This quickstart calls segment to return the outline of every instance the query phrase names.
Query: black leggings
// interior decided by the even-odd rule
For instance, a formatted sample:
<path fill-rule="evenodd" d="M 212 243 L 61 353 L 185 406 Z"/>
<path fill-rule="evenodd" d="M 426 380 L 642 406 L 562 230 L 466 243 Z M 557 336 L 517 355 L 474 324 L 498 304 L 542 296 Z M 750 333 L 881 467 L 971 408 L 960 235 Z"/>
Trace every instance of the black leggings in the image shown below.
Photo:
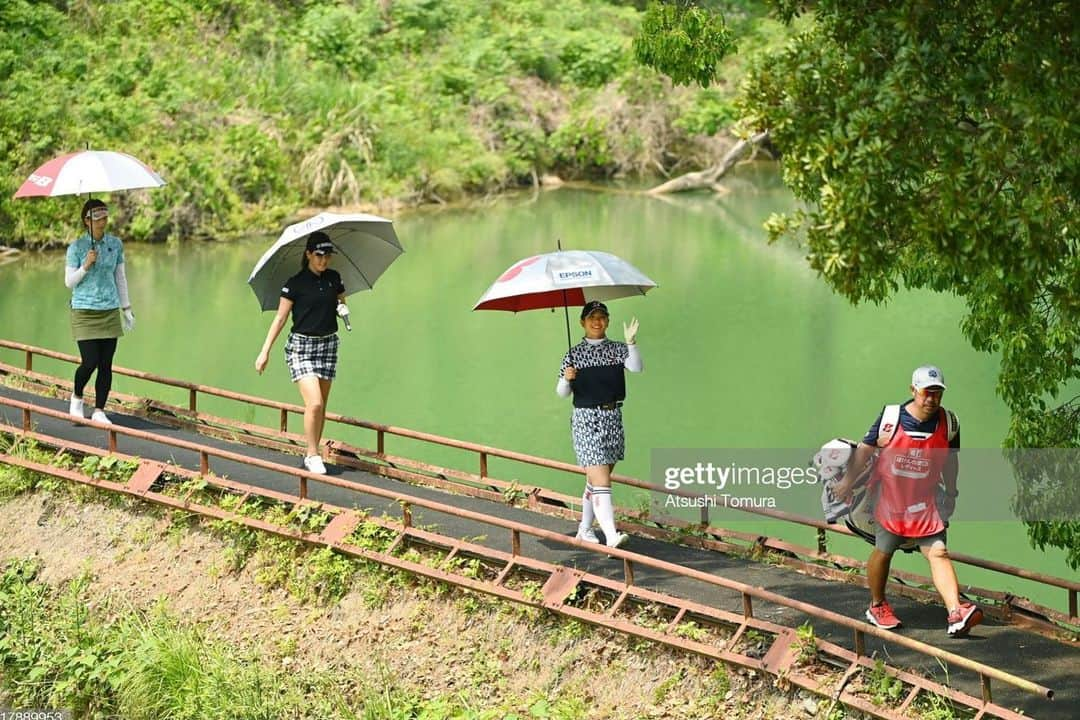
<path fill-rule="evenodd" d="M 82 361 L 76 371 L 74 381 L 74 393 L 76 397 L 82 397 L 84 389 L 92 373 L 97 369 L 97 376 L 95 384 L 95 408 L 104 410 L 112 382 L 112 367 L 113 357 L 117 347 L 117 338 L 79 340 L 78 345 Z"/>

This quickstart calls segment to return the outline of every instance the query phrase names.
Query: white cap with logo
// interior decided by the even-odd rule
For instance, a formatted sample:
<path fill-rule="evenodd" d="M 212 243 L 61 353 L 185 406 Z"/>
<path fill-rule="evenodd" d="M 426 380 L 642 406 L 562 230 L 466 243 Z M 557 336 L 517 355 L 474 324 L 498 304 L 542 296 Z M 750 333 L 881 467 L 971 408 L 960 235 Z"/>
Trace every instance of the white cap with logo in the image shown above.
<path fill-rule="evenodd" d="M 943 373 L 938 367 L 931 365 L 926 365 L 918 368 L 913 372 L 911 384 L 917 390 L 932 387 L 938 387 L 946 389 Z"/>

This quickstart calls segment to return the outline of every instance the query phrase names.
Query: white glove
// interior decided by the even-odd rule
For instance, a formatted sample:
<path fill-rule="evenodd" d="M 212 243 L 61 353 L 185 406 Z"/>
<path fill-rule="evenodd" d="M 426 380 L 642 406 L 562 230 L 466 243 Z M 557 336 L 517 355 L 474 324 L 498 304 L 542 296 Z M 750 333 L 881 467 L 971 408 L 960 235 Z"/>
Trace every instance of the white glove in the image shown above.
<path fill-rule="evenodd" d="M 635 317 L 631 319 L 629 324 L 625 323 L 623 324 L 624 336 L 626 344 L 631 345 L 635 343 L 636 334 L 640 325 Z"/>
<path fill-rule="evenodd" d="M 135 325 L 135 317 L 132 309 L 129 308 L 122 311 L 122 323 L 124 331 L 130 331 L 134 329 Z"/>
<path fill-rule="evenodd" d="M 339 302 L 336 308 L 337 315 L 341 317 L 346 329 L 351 332 L 350 311 L 346 304 Z"/>

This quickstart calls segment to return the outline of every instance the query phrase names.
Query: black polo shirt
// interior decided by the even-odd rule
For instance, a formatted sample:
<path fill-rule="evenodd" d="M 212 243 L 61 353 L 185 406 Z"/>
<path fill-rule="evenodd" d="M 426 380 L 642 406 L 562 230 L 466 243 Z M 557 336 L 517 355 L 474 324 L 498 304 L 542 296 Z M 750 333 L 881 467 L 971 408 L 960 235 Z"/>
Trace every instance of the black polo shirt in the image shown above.
<path fill-rule="evenodd" d="M 282 288 L 281 297 L 293 301 L 292 314 L 293 323 L 291 332 L 311 336 L 323 336 L 337 332 L 337 317 L 336 313 L 337 297 L 345 291 L 339 273 L 332 269 L 327 269 L 320 275 L 316 275 L 309 268 L 305 268 L 289 279 Z"/>

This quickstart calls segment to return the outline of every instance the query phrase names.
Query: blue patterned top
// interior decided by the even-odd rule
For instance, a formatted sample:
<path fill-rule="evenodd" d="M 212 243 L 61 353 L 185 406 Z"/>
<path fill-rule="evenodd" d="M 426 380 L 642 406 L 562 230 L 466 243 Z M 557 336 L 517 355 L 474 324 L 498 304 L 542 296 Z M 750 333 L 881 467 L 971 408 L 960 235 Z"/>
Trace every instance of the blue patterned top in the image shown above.
<path fill-rule="evenodd" d="M 92 310 L 106 310 L 118 308 L 121 304 L 115 277 L 116 266 L 124 263 L 123 245 L 119 238 L 106 232 L 100 242 L 92 243 L 89 233 L 84 233 L 68 247 L 66 259 L 67 267 L 75 269 L 82 266 L 92 246 L 96 244 L 97 259 L 85 276 L 75 286 L 72 291 L 71 307 L 75 309 Z"/>

